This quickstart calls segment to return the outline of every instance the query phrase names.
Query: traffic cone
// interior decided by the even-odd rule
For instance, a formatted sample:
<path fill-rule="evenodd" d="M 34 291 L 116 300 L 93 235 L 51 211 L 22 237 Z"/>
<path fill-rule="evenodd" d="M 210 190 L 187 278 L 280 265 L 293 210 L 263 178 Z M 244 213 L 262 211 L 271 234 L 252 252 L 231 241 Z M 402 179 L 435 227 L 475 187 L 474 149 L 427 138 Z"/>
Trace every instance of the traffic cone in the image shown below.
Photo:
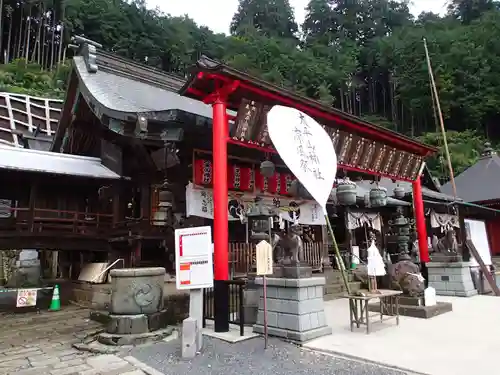
<path fill-rule="evenodd" d="M 51 302 L 49 309 L 49 311 L 59 311 L 61 307 L 60 303 L 59 290 L 59 286 L 56 284 L 53 291 L 53 294 Z"/>

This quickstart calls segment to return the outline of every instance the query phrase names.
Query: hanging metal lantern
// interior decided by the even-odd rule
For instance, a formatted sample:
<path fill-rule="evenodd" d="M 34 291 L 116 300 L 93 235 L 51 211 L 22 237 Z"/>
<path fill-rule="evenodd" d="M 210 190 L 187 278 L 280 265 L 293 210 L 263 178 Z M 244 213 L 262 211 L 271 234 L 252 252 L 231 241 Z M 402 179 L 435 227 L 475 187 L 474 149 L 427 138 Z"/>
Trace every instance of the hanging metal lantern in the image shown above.
<path fill-rule="evenodd" d="M 394 188 L 393 193 L 395 198 L 400 199 L 404 198 L 405 194 L 405 190 L 402 186 L 398 185 Z"/>
<path fill-rule="evenodd" d="M 264 160 L 260 165 L 260 172 L 264 177 L 269 178 L 273 176 L 275 172 L 275 166 L 273 162 L 269 160 Z"/>
<path fill-rule="evenodd" d="M 352 181 L 347 178 L 338 183 L 336 190 L 336 195 L 338 204 L 341 205 L 347 206 L 351 205 L 355 205 L 357 200 L 357 185 Z"/>
<path fill-rule="evenodd" d="M 372 207 L 377 207 L 386 206 L 387 204 L 387 189 L 378 186 L 373 188 L 370 191 L 370 202 Z"/>

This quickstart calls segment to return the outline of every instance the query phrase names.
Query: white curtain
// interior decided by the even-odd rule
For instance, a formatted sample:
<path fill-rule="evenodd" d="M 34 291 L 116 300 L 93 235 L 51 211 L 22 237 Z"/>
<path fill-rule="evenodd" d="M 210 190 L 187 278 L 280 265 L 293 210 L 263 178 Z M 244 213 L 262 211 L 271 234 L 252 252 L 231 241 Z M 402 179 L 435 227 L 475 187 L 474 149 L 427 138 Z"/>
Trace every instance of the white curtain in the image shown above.
<path fill-rule="evenodd" d="M 370 227 L 378 231 L 381 231 L 382 224 L 382 220 L 380 214 L 376 213 L 369 213 L 361 211 L 350 211 L 348 214 L 347 227 L 349 230 L 353 230 L 363 226 L 366 224 Z"/>
<path fill-rule="evenodd" d="M 442 232 L 444 232 L 449 229 L 456 228 L 460 227 L 459 223 L 459 219 L 457 215 L 443 214 L 437 213 L 432 209 L 430 214 L 431 226 L 433 228 L 440 228 Z"/>
<path fill-rule="evenodd" d="M 195 216 L 209 219 L 213 219 L 213 193 L 211 189 L 199 188 L 195 188 L 191 183 L 186 188 L 186 217 Z M 304 225 L 326 225 L 322 208 L 314 201 L 301 201 L 295 203 L 301 203 L 299 206 L 300 212 L 298 216 L 298 223 Z M 281 213 L 284 220 L 293 221 L 292 217 L 290 214 L 291 209 L 290 205 L 293 200 L 285 197 L 275 198 L 266 196 L 261 199 L 260 204 L 265 205 L 276 214 Z M 248 210 L 253 204 L 255 196 L 247 194 L 234 194 L 230 192 L 228 199 L 236 199 L 241 206 L 240 209 L 244 211 Z M 240 219 L 229 214 L 229 221 L 236 221 Z"/>

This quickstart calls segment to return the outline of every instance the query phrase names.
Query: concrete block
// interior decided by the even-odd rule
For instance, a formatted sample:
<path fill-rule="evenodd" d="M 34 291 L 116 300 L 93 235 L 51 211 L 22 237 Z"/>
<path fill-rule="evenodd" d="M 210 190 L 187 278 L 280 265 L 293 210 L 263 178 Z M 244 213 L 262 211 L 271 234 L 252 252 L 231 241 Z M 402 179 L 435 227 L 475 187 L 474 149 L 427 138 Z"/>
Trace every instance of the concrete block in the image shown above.
<path fill-rule="evenodd" d="M 309 277 L 311 278 L 299 279 L 286 279 L 286 287 L 290 287 L 301 288 L 312 286 L 323 286 L 327 283 L 325 277 Z"/>
<path fill-rule="evenodd" d="M 315 329 L 320 327 L 319 321 L 318 312 L 314 312 L 309 314 L 310 316 L 310 321 L 311 329 Z"/>
<path fill-rule="evenodd" d="M 142 313 L 138 315 L 110 315 L 110 320 L 107 326 L 107 332 L 114 334 L 139 334 L 149 332 L 148 317 Z"/>
<path fill-rule="evenodd" d="M 317 313 L 318 321 L 318 325 L 319 327 L 326 326 L 327 322 L 326 319 L 326 315 L 324 311 L 324 310 Z"/>
<path fill-rule="evenodd" d="M 311 319 L 310 314 L 308 314 L 298 315 L 299 319 L 299 331 L 304 332 L 312 329 L 311 324 Z"/>
<path fill-rule="evenodd" d="M 193 318 L 189 317 L 184 319 L 182 327 L 182 358 L 190 359 L 195 357 L 198 351 L 197 344 L 198 331 L 197 320 Z"/>
<path fill-rule="evenodd" d="M 301 330 L 300 323 L 300 317 L 301 316 L 288 314 L 287 314 L 282 313 L 278 314 L 278 322 L 277 327 L 283 329 L 294 331 L 299 331 Z"/>
<path fill-rule="evenodd" d="M 298 300 L 302 298 L 299 298 L 299 289 L 295 288 L 282 288 L 278 290 L 278 293 L 277 298 L 281 299 L 290 300 Z M 305 292 L 307 297 L 307 289 Z"/>

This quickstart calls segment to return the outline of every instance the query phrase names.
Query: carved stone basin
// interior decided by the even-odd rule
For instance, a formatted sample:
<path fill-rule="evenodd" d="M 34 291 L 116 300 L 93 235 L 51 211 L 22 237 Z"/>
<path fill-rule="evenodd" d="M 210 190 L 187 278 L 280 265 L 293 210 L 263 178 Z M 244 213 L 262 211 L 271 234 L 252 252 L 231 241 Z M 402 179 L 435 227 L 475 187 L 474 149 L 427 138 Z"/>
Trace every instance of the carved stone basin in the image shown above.
<path fill-rule="evenodd" d="M 112 289 L 110 310 L 110 314 L 121 315 L 152 314 L 163 310 L 163 292 L 165 273 L 165 268 L 159 267 L 152 267 L 150 268 L 118 269 L 111 270 L 110 274 L 112 279 Z"/>

